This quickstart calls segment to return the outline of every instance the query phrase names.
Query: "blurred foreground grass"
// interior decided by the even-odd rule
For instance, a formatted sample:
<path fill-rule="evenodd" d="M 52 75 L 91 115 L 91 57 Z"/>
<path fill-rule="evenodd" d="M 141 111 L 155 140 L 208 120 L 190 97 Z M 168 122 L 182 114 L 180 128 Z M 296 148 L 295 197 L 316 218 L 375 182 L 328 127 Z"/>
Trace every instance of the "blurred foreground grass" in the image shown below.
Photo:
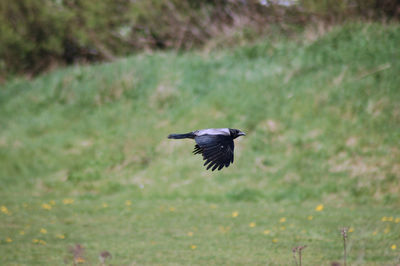
<path fill-rule="evenodd" d="M 53 264 L 72 263 L 74 258 L 67 248 L 78 243 L 85 247 L 81 263 L 97 264 L 99 252 L 107 249 L 113 256 L 108 262 L 115 264 L 185 264 L 214 265 L 228 264 L 273 265 L 294 264 L 291 249 L 300 245 L 308 246 L 303 252 L 303 263 L 307 265 L 325 265 L 342 259 L 341 227 L 349 227 L 349 262 L 353 264 L 376 265 L 399 263 L 400 253 L 400 149 L 400 70 L 399 55 L 400 31 L 398 25 L 350 24 L 334 29 L 320 38 L 268 40 L 256 44 L 208 54 L 196 53 L 159 53 L 138 55 L 110 64 L 70 68 L 48 74 L 31 81 L 13 80 L 0 89 L 0 206 L 0 264 Z M 166 136 L 173 132 L 183 132 L 208 127 L 230 127 L 242 129 L 248 135 L 237 142 L 234 165 L 220 172 L 204 171 L 200 157 L 191 156 L 194 142 L 166 140 Z"/>

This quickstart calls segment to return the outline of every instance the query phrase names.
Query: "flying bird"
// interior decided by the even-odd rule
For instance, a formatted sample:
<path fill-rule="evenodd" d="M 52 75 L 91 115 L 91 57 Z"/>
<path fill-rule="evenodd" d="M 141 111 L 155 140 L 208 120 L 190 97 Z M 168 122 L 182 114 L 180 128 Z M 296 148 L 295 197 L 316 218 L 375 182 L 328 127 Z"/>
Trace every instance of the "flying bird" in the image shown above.
<path fill-rule="evenodd" d="M 204 166 L 207 166 L 207 170 L 211 168 L 213 172 L 216 169 L 221 170 L 224 166 L 227 167 L 234 161 L 234 142 L 233 140 L 240 136 L 245 136 L 245 133 L 237 129 L 225 128 L 220 128 L 216 129 L 212 128 L 213 129 L 206 129 L 198 130 L 184 134 L 171 134 L 167 137 L 170 139 L 186 139 L 184 138 L 194 139 L 196 143 L 193 153 L 196 154 L 202 154 L 203 158 L 205 161 Z"/>

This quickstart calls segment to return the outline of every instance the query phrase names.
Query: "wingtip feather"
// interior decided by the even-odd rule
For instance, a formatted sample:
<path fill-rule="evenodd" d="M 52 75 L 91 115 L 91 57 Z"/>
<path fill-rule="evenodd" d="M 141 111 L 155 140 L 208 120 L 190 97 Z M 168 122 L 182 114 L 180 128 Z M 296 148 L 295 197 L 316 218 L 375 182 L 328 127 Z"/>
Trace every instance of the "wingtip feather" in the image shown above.
<path fill-rule="evenodd" d="M 213 172 L 218 166 L 218 163 L 217 165 L 216 163 L 212 169 Z"/>

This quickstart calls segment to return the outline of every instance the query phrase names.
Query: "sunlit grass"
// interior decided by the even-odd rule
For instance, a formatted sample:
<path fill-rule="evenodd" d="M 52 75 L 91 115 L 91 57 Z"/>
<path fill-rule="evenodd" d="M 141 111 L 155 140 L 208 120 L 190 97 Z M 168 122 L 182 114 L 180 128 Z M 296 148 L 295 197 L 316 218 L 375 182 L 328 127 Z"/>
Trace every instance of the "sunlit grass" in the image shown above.
<path fill-rule="evenodd" d="M 293 263 L 292 248 L 307 245 L 302 254 L 303 265 L 326 265 L 343 259 L 342 227 L 348 228 L 347 261 L 368 265 L 394 264 L 398 262 L 400 226 L 400 184 L 400 96 L 399 29 L 397 25 L 358 24 L 334 29 L 326 35 L 312 42 L 299 39 L 266 40 L 257 44 L 209 54 L 193 53 L 159 53 L 138 55 L 109 64 L 70 68 L 50 73 L 32 81 L 12 80 L 0 89 L 0 264 L 44 264 L 81 263 L 98 264 L 104 260 L 114 265 L 144 264 L 219 265 L 285 265 Z M 200 157 L 191 156 L 194 142 L 167 140 L 166 135 L 202 128 L 227 126 L 246 131 L 247 136 L 238 140 L 235 150 L 235 164 L 220 172 L 205 171 Z"/>

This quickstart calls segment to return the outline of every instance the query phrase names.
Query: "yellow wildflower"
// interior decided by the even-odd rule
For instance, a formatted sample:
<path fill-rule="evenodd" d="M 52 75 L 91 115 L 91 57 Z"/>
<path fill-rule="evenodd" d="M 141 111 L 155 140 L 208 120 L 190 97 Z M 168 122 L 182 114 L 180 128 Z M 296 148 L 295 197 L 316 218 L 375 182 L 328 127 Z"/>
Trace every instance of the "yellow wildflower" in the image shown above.
<path fill-rule="evenodd" d="M 216 209 L 217 207 L 217 205 L 215 204 L 211 204 L 210 207 L 212 209 Z"/>
<path fill-rule="evenodd" d="M 286 218 L 285 217 L 281 217 L 283 218 L 280 218 L 279 222 L 280 220 L 280 223 L 282 223 L 286 222 Z"/>
<path fill-rule="evenodd" d="M 53 199 L 52 201 L 51 199 L 50 204 L 54 206 L 56 203 Z"/>
<path fill-rule="evenodd" d="M 7 215 L 11 214 L 10 213 L 7 207 L 3 205 L 3 206 L 0 207 L 1 212 L 2 212 Z"/>
<path fill-rule="evenodd" d="M 286 228 L 285 226 L 281 226 L 280 229 L 280 230 L 284 231 Z"/>
<path fill-rule="evenodd" d="M 220 231 L 221 233 L 225 233 L 229 231 L 230 230 L 230 226 L 225 226 L 227 227 L 221 226 L 219 226 Z"/>
<path fill-rule="evenodd" d="M 191 237 L 192 235 L 193 237 L 193 232 L 188 232 L 187 235 Z"/>
<path fill-rule="evenodd" d="M 384 230 L 384 234 L 388 234 L 390 232 L 390 228 L 388 227 L 387 226 Z"/>
<path fill-rule="evenodd" d="M 375 236 L 376 234 L 377 236 L 377 233 L 379 232 L 375 231 L 371 234 Z"/>
<path fill-rule="evenodd" d="M 395 223 L 399 223 L 400 222 L 400 218 L 399 217 L 395 219 Z"/>
<path fill-rule="evenodd" d="M 32 242 L 35 243 L 39 243 L 39 240 L 37 239 L 33 239 Z"/>
<path fill-rule="evenodd" d="M 78 263 L 84 263 L 85 261 L 85 259 L 81 257 L 79 257 L 75 259 L 75 262 Z"/>
<path fill-rule="evenodd" d="M 56 235 L 56 237 L 60 239 L 65 239 L 65 235 L 61 234 Z"/>
<path fill-rule="evenodd" d="M 64 200 L 63 198 L 63 203 L 64 205 L 73 204 L 74 203 L 74 199 L 66 198 Z"/>
<path fill-rule="evenodd" d="M 235 218 L 239 215 L 239 212 L 238 211 L 234 211 L 232 214 L 232 217 Z"/>
<path fill-rule="evenodd" d="M 270 234 L 270 230 L 265 230 L 264 229 L 263 234 L 267 235 Z"/>
<path fill-rule="evenodd" d="M 40 233 L 45 234 L 47 234 L 47 230 L 43 228 L 41 228 L 40 231 Z"/>
<path fill-rule="evenodd" d="M 396 244 L 393 244 L 391 247 L 392 250 L 396 250 L 397 246 Z"/>
<path fill-rule="evenodd" d="M 191 245 L 191 249 L 193 249 L 193 250 L 197 248 L 197 246 L 195 245 Z"/>
<path fill-rule="evenodd" d="M 350 227 L 348 231 L 350 233 L 354 232 L 354 228 L 352 227 Z"/>
<path fill-rule="evenodd" d="M 176 210 L 175 207 L 169 207 L 169 211 L 172 212 L 174 212 Z"/>
<path fill-rule="evenodd" d="M 255 228 L 256 224 L 255 222 L 251 222 L 249 225 L 249 227 L 253 228 L 254 226 Z"/>
<path fill-rule="evenodd" d="M 275 238 L 273 239 L 272 240 L 273 243 L 277 243 L 278 241 L 279 240 Z"/>
<path fill-rule="evenodd" d="M 391 222 L 395 219 L 393 217 L 387 217 L 387 221 Z"/>
<path fill-rule="evenodd" d="M 132 204 L 133 203 L 129 200 L 126 200 L 125 203 L 126 206 L 131 206 Z"/>
<path fill-rule="evenodd" d="M 102 203 L 102 207 L 105 208 L 109 207 L 108 206 L 108 204 L 106 203 Z"/>
<path fill-rule="evenodd" d="M 41 205 L 43 209 L 50 210 L 52 209 L 52 206 L 50 204 L 44 203 Z"/>
<path fill-rule="evenodd" d="M 13 240 L 9 237 L 7 237 L 5 241 L 8 243 L 11 243 Z"/>
<path fill-rule="evenodd" d="M 24 235 L 25 233 L 22 229 L 19 233 L 20 235 Z"/>
<path fill-rule="evenodd" d="M 46 242 L 43 240 L 39 240 L 39 244 L 44 245 L 46 245 Z"/>
<path fill-rule="evenodd" d="M 324 209 L 324 205 L 322 204 L 320 204 L 316 206 L 315 210 L 318 211 L 322 211 Z"/>
<path fill-rule="evenodd" d="M 313 221 L 313 215 L 312 217 L 311 215 L 306 218 L 311 221 L 312 219 Z"/>

